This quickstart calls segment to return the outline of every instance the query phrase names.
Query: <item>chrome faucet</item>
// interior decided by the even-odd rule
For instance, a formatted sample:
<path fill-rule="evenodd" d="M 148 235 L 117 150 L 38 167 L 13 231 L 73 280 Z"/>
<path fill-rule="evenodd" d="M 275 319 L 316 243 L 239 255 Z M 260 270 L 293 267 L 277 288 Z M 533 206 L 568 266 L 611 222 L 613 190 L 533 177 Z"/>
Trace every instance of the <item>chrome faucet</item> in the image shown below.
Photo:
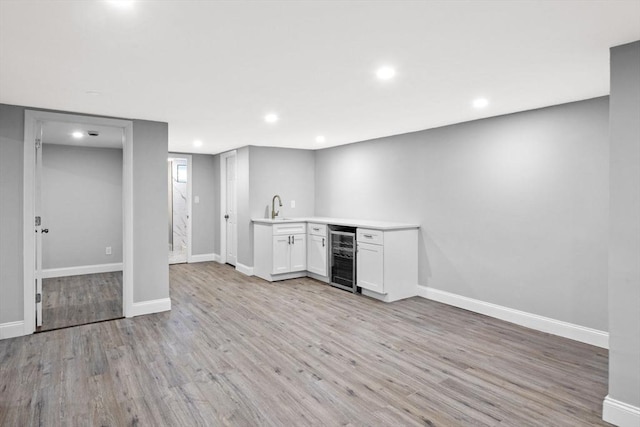
<path fill-rule="evenodd" d="M 275 201 L 277 197 L 279 204 L 280 207 L 284 206 L 283 205 L 279 195 L 276 194 L 273 198 L 272 200 L 272 204 L 271 219 L 275 219 L 277 215 L 278 216 L 279 213 L 280 212 L 275 210 Z"/>

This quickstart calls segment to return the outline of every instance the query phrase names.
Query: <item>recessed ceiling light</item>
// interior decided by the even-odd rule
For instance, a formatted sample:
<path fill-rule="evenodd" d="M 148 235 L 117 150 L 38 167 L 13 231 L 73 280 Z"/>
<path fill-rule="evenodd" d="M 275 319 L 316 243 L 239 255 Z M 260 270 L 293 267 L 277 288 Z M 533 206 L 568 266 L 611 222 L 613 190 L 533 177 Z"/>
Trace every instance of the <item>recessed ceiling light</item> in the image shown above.
<path fill-rule="evenodd" d="M 323 143 L 327 140 L 326 139 L 324 136 L 320 135 L 317 135 L 315 139 L 317 143 Z"/>
<path fill-rule="evenodd" d="M 375 72 L 379 80 L 387 80 L 391 79 L 395 76 L 396 72 L 394 68 L 389 66 L 385 66 L 380 68 Z"/>
<path fill-rule="evenodd" d="M 83 137 L 84 136 L 83 132 L 78 131 L 74 131 L 72 134 L 73 137 L 77 139 L 79 139 Z"/>
<path fill-rule="evenodd" d="M 279 117 L 274 113 L 270 113 L 266 115 L 265 114 L 264 121 L 268 123 L 274 123 L 278 121 L 279 119 Z"/>
<path fill-rule="evenodd" d="M 489 103 L 488 99 L 484 98 L 476 98 L 472 103 L 473 107 L 479 109 L 487 107 Z"/>
<path fill-rule="evenodd" d="M 134 0 L 110 0 L 107 2 L 114 6 L 123 9 L 127 9 L 132 7 L 134 2 L 132 1 Z"/>
<path fill-rule="evenodd" d="M 203 145 L 203 142 L 200 140 L 196 140 L 193 142 L 194 146 L 199 147 Z"/>
<path fill-rule="evenodd" d="M 92 96 L 96 96 L 100 95 L 100 92 L 98 91 L 93 90 L 89 90 L 85 92 L 88 95 Z"/>

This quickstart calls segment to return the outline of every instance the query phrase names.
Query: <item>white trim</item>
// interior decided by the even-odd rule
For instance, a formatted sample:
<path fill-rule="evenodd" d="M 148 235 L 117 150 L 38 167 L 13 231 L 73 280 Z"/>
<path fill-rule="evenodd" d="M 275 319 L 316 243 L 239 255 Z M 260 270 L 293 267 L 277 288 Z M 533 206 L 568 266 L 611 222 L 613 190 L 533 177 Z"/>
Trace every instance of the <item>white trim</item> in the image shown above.
<path fill-rule="evenodd" d="M 183 157 L 187 159 L 187 201 L 188 199 L 187 208 L 187 262 L 191 262 L 192 252 L 192 214 L 193 210 L 192 203 L 193 203 L 192 196 L 192 182 L 193 170 L 192 155 L 184 154 Z"/>
<path fill-rule="evenodd" d="M 119 127 L 123 129 L 123 277 L 123 312 L 126 317 L 130 317 L 133 301 L 133 122 L 128 120 L 112 119 L 108 118 L 33 110 L 26 109 L 24 126 L 23 173 L 23 268 L 24 288 L 23 295 L 24 335 L 35 332 L 35 250 L 34 227 L 35 205 L 34 201 L 35 193 L 34 189 L 35 181 L 35 146 L 36 128 L 39 122 L 46 121 L 93 124 L 105 126 Z"/>
<path fill-rule="evenodd" d="M 16 321 L 10 322 L 0 324 L 0 340 L 5 339 L 26 335 L 24 328 L 24 321 Z"/>
<path fill-rule="evenodd" d="M 42 269 L 42 279 L 50 278 L 74 276 L 80 275 L 113 272 L 122 271 L 123 267 L 123 263 L 112 263 L 108 264 L 80 266 L 62 268 Z"/>
<path fill-rule="evenodd" d="M 510 308 L 470 298 L 424 286 L 418 285 L 418 296 L 475 312 L 537 330 L 607 349 L 609 345 L 609 336 L 608 332 L 598 330 L 550 318 Z"/>
<path fill-rule="evenodd" d="M 226 174 L 226 159 L 233 156 L 236 160 L 235 170 L 236 172 L 236 180 L 234 181 L 236 186 L 236 201 L 237 199 L 237 171 L 238 167 L 237 158 L 237 150 L 231 150 L 231 151 L 220 154 L 220 234 L 220 263 L 227 263 L 226 254 L 227 256 L 227 236 L 226 221 L 224 217 L 227 211 L 226 200 L 227 193 L 226 188 L 227 179 Z M 236 264 L 237 262 L 237 244 L 236 246 Z M 237 213 L 237 205 L 233 211 Z M 235 237 L 237 240 L 237 232 Z"/>
<path fill-rule="evenodd" d="M 603 420 L 620 427 L 635 427 L 640 426 L 640 408 L 614 399 L 607 395 L 603 402 Z"/>
<path fill-rule="evenodd" d="M 248 276 L 253 276 L 254 274 L 254 268 L 252 267 L 247 266 L 238 262 L 236 262 L 236 266 L 235 266 L 237 271 L 244 274 Z"/>
<path fill-rule="evenodd" d="M 171 310 L 171 302 L 170 298 L 163 298 L 159 299 L 133 303 L 132 308 L 131 317 L 163 312 Z"/>
<path fill-rule="evenodd" d="M 24 138 L 23 151 L 23 277 L 24 281 L 23 288 L 23 305 L 24 334 L 32 334 L 35 330 L 35 252 L 36 247 L 34 238 L 35 188 L 35 143 L 37 120 L 37 112 L 25 110 Z"/>
<path fill-rule="evenodd" d="M 213 261 L 217 262 L 218 263 L 222 263 L 221 260 L 221 256 L 218 254 L 214 254 L 216 253 L 212 254 L 213 256 Z"/>
<path fill-rule="evenodd" d="M 126 317 L 132 317 L 133 295 L 134 247 L 133 206 L 134 197 L 133 190 L 133 121 L 125 121 L 123 145 L 123 232 L 124 236 L 123 247 L 123 315 Z"/>
<path fill-rule="evenodd" d="M 201 254 L 191 255 L 189 263 L 193 263 L 204 262 L 215 261 L 216 254 L 211 253 L 209 254 Z"/>

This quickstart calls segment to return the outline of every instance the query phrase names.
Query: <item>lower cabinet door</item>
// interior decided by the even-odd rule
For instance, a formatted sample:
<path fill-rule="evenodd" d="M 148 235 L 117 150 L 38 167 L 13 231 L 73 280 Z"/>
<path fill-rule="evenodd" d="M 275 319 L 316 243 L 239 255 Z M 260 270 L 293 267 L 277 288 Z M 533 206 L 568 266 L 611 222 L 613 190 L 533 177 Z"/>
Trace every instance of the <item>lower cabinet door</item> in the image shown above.
<path fill-rule="evenodd" d="M 314 235 L 308 235 L 307 250 L 307 271 L 323 276 L 327 276 L 327 242 L 325 237 Z"/>
<path fill-rule="evenodd" d="M 290 264 L 290 242 L 291 236 L 285 236 L 273 236 L 273 265 L 272 274 L 277 274 L 286 273 L 291 271 Z"/>
<path fill-rule="evenodd" d="M 384 258 L 382 245 L 378 245 L 358 242 L 357 245 L 358 249 L 357 256 L 357 264 L 356 268 L 357 272 L 357 286 L 376 292 L 384 294 L 384 275 L 383 264 Z"/>
<path fill-rule="evenodd" d="M 305 271 L 307 268 L 307 255 L 306 238 L 306 234 L 291 235 L 290 256 L 290 272 Z"/>

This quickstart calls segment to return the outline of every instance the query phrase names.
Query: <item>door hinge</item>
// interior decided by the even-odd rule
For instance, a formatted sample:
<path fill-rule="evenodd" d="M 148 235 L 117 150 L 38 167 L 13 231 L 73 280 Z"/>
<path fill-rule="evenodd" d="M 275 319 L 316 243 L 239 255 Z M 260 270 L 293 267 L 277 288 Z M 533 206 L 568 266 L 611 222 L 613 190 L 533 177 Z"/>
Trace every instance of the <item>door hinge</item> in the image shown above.
<path fill-rule="evenodd" d="M 41 140 L 40 138 L 36 138 L 35 141 L 35 145 L 36 149 L 40 149 L 41 147 Z"/>
<path fill-rule="evenodd" d="M 40 216 L 36 216 L 35 219 L 35 226 L 40 226 L 41 224 L 41 218 Z"/>
<path fill-rule="evenodd" d="M 41 303 L 42 299 L 42 297 L 41 293 L 37 293 L 36 296 L 36 303 Z"/>

